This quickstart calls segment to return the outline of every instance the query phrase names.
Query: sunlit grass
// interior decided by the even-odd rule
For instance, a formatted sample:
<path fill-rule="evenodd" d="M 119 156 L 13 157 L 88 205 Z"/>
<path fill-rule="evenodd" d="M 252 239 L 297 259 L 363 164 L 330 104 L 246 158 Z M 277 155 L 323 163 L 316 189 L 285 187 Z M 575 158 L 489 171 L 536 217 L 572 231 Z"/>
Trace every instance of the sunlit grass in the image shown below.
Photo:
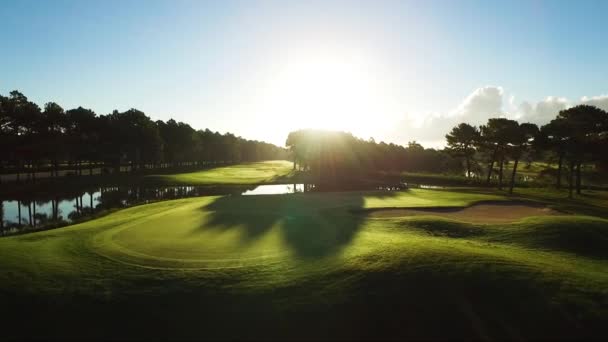
<path fill-rule="evenodd" d="M 293 166 L 291 162 L 287 161 L 264 161 L 266 162 L 246 163 L 236 165 L 217 167 L 200 171 L 185 173 L 165 175 L 150 175 L 145 177 L 146 181 L 162 184 L 181 185 L 208 185 L 213 184 L 217 185 L 269 183 L 284 181 L 288 180 L 287 177 L 292 171 Z"/>
<path fill-rule="evenodd" d="M 465 206 L 481 200 L 508 199 L 498 194 L 415 189 L 402 192 L 358 192 L 195 198 L 163 202 L 126 209 L 86 223 L 60 229 L 0 239 L 0 299 L 10 307 L 19 305 L 15 298 L 41 298 L 62 305 L 78 298 L 92 306 L 86 314 L 101 322 L 113 322 L 121 317 L 135 324 L 160 320 L 173 327 L 174 337 L 194 337 L 243 336 L 243 332 L 213 330 L 225 320 L 261 336 L 293 336 L 294 330 L 276 330 L 258 320 L 280 321 L 291 329 L 306 327 L 300 334 L 310 337 L 461 337 L 550 336 L 579 332 L 573 322 L 591 330 L 605 318 L 608 282 L 608 220 L 586 216 L 528 218 L 512 224 L 470 224 L 431 216 L 370 218 L 352 209 L 422 206 Z M 96 302 L 108 303 L 113 309 L 111 318 L 96 315 Z M 153 310 L 155 301 L 162 300 L 164 306 Z M 407 329 L 397 323 L 407 317 Z M 148 336 L 140 330 L 131 330 L 139 336 Z M 380 333 L 373 328 L 378 324 L 384 328 Z M 365 322 L 372 317 L 382 323 Z M 188 325 L 196 316 L 198 324 Z"/>

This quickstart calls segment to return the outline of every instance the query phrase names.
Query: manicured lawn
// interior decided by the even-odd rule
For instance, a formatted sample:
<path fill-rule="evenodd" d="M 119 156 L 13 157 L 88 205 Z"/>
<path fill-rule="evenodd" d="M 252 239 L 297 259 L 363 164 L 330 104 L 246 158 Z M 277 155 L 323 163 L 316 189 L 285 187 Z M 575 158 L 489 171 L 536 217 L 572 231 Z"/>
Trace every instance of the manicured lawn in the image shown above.
<path fill-rule="evenodd" d="M 558 338 L 596 336 L 608 337 L 604 327 L 608 321 L 608 220 L 593 216 L 575 215 L 584 201 L 591 200 L 599 213 L 608 211 L 605 200 L 583 196 L 578 206 L 562 202 L 557 194 L 534 193 L 537 198 L 570 213 L 559 216 L 525 218 L 516 223 L 470 224 L 431 215 L 407 217 L 369 217 L 365 209 L 402 207 L 465 206 L 482 200 L 508 200 L 500 194 L 464 189 L 457 191 L 413 189 L 401 192 L 358 192 L 247 196 L 203 197 L 163 202 L 130 208 L 82 224 L 54 230 L 0 239 L 0 302 L 3 306 L 3 328 L 0 336 L 43 337 L 211 339 L 224 338 L 361 338 L 365 339 L 444 338 Z M 603 198 L 604 193 L 589 194 Z"/>
<path fill-rule="evenodd" d="M 266 162 L 246 163 L 221 167 L 217 167 L 200 171 L 185 173 L 163 175 L 149 175 L 144 177 L 144 181 L 161 184 L 182 185 L 208 185 L 213 184 L 217 185 L 238 184 L 273 183 L 282 182 L 289 182 L 289 177 L 292 173 L 293 164 L 288 161 L 264 161 Z"/>

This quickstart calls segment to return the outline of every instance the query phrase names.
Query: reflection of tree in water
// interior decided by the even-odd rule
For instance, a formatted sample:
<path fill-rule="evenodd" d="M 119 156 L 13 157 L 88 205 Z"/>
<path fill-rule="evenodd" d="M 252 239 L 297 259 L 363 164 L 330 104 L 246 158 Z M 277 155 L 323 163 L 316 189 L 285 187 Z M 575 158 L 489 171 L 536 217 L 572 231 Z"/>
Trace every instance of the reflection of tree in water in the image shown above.
<path fill-rule="evenodd" d="M 173 186 L 171 187 L 122 187 L 102 188 L 98 200 L 97 208 L 109 209 L 114 208 L 120 208 L 135 204 L 146 203 L 162 200 L 167 200 L 192 197 L 218 195 L 237 195 L 256 187 L 254 186 Z"/>
<path fill-rule="evenodd" d="M 4 217 L 4 202 L 0 200 L 0 231 L 4 231 L 5 230 Z"/>
<path fill-rule="evenodd" d="M 99 198 L 97 208 L 102 209 L 122 208 L 122 207 L 126 206 L 125 198 L 127 193 L 123 187 L 122 191 L 120 187 L 114 187 L 112 188 L 102 188 L 100 192 L 101 194 Z"/>
<path fill-rule="evenodd" d="M 210 204 L 200 209 L 210 213 L 210 219 L 200 227 L 201 231 L 209 229 L 227 230 L 232 229 L 243 229 L 242 243 L 247 244 L 262 236 L 278 223 L 285 242 L 292 248 L 296 255 L 302 258 L 315 258 L 328 256 L 334 254 L 344 247 L 352 240 L 364 221 L 364 215 L 351 214 L 352 210 L 364 208 L 364 198 L 362 193 L 345 192 L 328 194 L 260 195 L 253 198 L 245 196 L 218 198 Z M 394 192 L 367 193 L 366 197 L 380 197 L 395 196 Z"/>
<path fill-rule="evenodd" d="M 255 189 L 258 185 L 238 186 L 229 185 L 227 186 L 166 186 L 162 187 L 144 186 L 121 186 L 93 187 L 74 189 L 66 189 L 49 194 L 36 194 L 32 196 L 23 195 L 13 200 L 17 202 L 16 218 L 14 222 L 6 220 L 4 211 L 2 211 L 0 230 L 5 232 L 9 231 L 14 232 L 20 230 L 40 229 L 50 227 L 60 227 L 76 221 L 81 221 L 93 217 L 98 213 L 113 209 L 119 209 L 138 204 L 149 203 L 157 201 L 191 197 L 217 195 L 239 195 L 246 191 Z M 63 206 L 67 200 L 72 208 L 67 209 Z M 0 201 L 0 203 L 4 208 L 4 202 Z"/>
<path fill-rule="evenodd" d="M 49 222 L 52 218 L 49 214 L 42 212 L 36 212 L 36 207 L 41 207 L 43 206 L 48 202 L 40 200 L 36 200 L 38 201 L 32 201 L 32 202 L 34 209 L 33 219 L 34 223 L 34 227 L 37 226 L 43 226 Z"/>
<path fill-rule="evenodd" d="M 299 193 L 310 192 L 314 190 L 314 184 L 306 183 L 299 184 L 295 183 L 293 184 L 287 185 L 288 193 Z"/>

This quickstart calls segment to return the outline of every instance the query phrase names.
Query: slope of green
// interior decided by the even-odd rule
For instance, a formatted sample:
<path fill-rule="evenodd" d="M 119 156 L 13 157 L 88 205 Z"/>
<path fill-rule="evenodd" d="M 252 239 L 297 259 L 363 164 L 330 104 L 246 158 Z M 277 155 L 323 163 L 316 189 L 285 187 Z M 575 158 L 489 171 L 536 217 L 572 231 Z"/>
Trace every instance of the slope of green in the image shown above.
<path fill-rule="evenodd" d="M 203 339 L 232 338 L 361 338 L 365 339 L 410 338 L 530 338 L 607 337 L 603 328 L 608 321 L 608 219 L 577 215 L 527 218 L 512 224 L 471 224 L 430 216 L 371 218 L 360 211 L 372 208 L 431 206 L 466 206 L 477 201 L 506 199 L 497 194 L 414 189 L 402 192 L 361 192 L 251 196 L 204 197 L 163 202 L 126 209 L 93 221 L 60 229 L 0 239 L 0 298 L 5 312 L 3 335 L 10 337 L 63 337 Z"/>
<path fill-rule="evenodd" d="M 149 175 L 144 177 L 144 181 L 154 183 L 176 185 L 209 185 L 213 184 L 217 185 L 240 184 L 274 183 L 279 182 L 289 182 L 288 176 L 292 173 L 293 164 L 288 161 L 264 161 L 266 162 L 244 163 L 235 165 L 219 167 L 194 172 L 164 175 Z"/>

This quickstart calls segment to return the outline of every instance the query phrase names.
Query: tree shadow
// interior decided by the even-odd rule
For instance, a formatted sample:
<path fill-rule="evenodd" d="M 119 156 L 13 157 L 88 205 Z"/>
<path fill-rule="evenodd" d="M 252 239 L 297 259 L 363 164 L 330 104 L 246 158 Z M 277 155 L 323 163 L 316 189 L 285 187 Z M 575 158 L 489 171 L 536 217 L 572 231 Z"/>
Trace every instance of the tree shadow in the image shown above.
<path fill-rule="evenodd" d="M 211 203 L 200 208 L 209 215 L 200 228 L 199 232 L 214 230 L 242 229 L 241 243 L 245 245 L 251 243 L 265 234 L 275 226 L 279 229 L 284 241 L 292 250 L 297 257 L 304 259 L 322 258 L 335 254 L 350 243 L 366 219 L 364 215 L 353 214 L 354 211 L 361 210 L 365 204 L 365 198 L 376 197 L 389 197 L 396 196 L 399 192 L 389 191 L 368 192 L 299 193 L 295 194 L 242 196 L 227 196 L 219 197 Z"/>

